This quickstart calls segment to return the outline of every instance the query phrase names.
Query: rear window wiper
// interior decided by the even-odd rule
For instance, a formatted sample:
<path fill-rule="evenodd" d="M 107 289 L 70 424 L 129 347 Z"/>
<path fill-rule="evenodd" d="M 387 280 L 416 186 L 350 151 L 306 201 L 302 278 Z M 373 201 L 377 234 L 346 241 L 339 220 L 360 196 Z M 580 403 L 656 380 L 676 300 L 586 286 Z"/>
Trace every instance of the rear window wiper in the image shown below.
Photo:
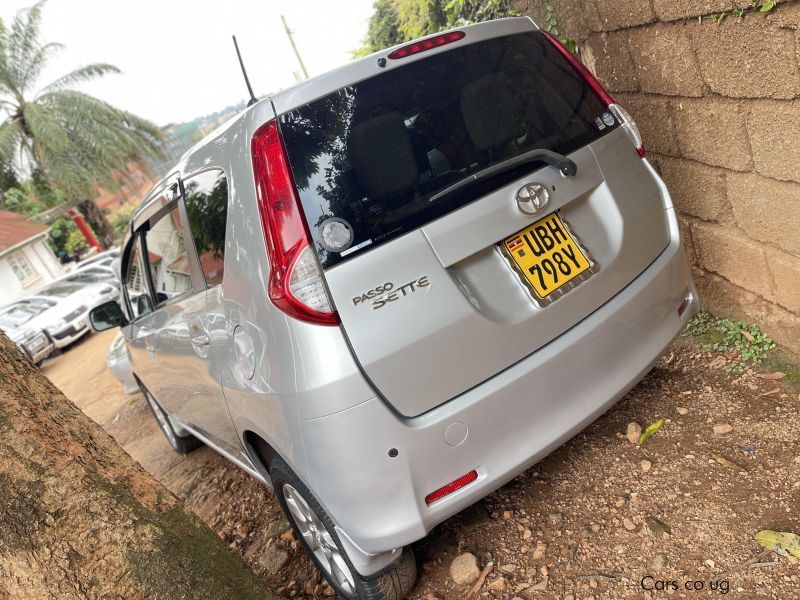
<path fill-rule="evenodd" d="M 514 169 L 526 163 L 543 162 L 558 169 L 565 176 L 574 176 L 577 172 L 577 166 L 574 161 L 565 156 L 547 149 L 534 149 L 486 168 L 463 179 L 435 194 L 428 201 L 432 202 L 447 197 L 476 183 Z"/>

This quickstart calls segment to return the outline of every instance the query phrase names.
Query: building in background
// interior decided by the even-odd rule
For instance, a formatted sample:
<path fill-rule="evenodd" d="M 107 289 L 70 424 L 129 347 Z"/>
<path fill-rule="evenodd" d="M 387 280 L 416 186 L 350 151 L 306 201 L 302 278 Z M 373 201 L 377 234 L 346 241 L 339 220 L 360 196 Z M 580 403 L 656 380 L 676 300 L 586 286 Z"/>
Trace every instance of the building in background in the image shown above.
<path fill-rule="evenodd" d="M 161 148 L 164 156 L 161 160 L 150 161 L 149 164 L 154 174 L 159 178 L 165 176 L 179 160 L 183 154 L 213 130 L 235 116 L 246 107 L 246 103 L 243 101 L 236 105 L 229 106 L 219 111 L 195 119 L 189 122 L 168 125 L 163 128 L 164 138 Z"/>
<path fill-rule="evenodd" d="M 115 208 L 123 206 L 129 202 L 139 203 L 152 186 L 156 180 L 155 172 L 150 170 L 147 165 L 140 165 L 131 161 L 127 166 L 127 170 L 115 172 L 113 176 L 116 184 L 113 191 L 98 188 L 98 195 L 94 202 L 101 209 L 108 209 L 113 211 Z"/>
<path fill-rule="evenodd" d="M 36 291 L 45 285 L 64 275 L 62 267 L 47 243 L 48 226 L 28 220 L 22 215 L 7 211 L 0 211 L 0 306 L 4 306 Z"/>

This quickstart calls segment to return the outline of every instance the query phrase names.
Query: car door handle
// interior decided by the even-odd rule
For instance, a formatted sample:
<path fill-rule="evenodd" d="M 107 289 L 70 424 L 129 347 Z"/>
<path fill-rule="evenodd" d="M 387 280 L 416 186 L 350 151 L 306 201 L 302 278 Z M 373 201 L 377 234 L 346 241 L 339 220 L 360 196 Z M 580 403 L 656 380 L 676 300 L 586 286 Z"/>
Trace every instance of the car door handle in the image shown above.
<path fill-rule="evenodd" d="M 196 323 L 191 323 L 189 326 L 189 333 L 192 345 L 200 347 L 210 346 L 210 337 L 203 327 Z"/>
<path fill-rule="evenodd" d="M 204 333 L 199 333 L 191 336 L 191 340 L 193 345 L 198 346 L 210 346 L 210 339 L 208 335 Z"/>

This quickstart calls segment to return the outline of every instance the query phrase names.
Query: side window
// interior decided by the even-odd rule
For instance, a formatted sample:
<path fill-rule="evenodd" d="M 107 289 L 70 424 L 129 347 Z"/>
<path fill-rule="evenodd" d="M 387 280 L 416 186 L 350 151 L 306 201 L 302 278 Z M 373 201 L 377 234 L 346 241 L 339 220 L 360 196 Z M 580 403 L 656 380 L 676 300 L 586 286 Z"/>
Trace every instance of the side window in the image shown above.
<path fill-rule="evenodd" d="M 36 278 L 37 274 L 22 252 L 19 251 L 14 253 L 7 259 L 16 277 L 22 284 L 26 284 Z"/>
<path fill-rule="evenodd" d="M 128 298 L 130 302 L 132 313 L 131 318 L 132 320 L 149 313 L 152 311 L 152 304 L 148 294 L 145 279 L 145 273 L 142 261 L 139 239 L 136 238 L 128 260 L 127 271 L 125 275 L 125 284 Z"/>
<path fill-rule="evenodd" d="M 212 286 L 222 283 L 224 270 L 224 256 L 228 193 L 226 177 L 223 171 L 217 169 L 204 172 L 184 180 L 185 204 L 190 227 L 197 253 L 207 285 Z"/>
<path fill-rule="evenodd" d="M 164 215 L 149 228 L 144 234 L 147 253 L 147 263 L 150 270 L 156 298 L 159 304 L 175 297 L 191 292 L 193 288 L 190 266 L 188 259 L 179 209 L 177 205 Z"/>

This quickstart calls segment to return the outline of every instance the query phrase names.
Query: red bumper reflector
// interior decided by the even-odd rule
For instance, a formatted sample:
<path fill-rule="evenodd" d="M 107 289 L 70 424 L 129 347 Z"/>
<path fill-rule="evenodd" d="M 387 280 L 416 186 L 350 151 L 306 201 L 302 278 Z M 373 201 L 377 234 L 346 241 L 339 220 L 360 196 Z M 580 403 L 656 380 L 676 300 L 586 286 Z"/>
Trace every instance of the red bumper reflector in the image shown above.
<path fill-rule="evenodd" d="M 466 474 L 446 485 L 432 492 L 425 497 L 425 502 L 429 505 L 438 500 L 450 494 L 474 481 L 478 478 L 478 474 L 476 470 L 473 470 Z"/>
<path fill-rule="evenodd" d="M 395 50 L 388 55 L 388 58 L 393 60 L 403 58 L 450 43 L 457 41 L 465 37 L 465 33 L 461 31 L 454 31 L 424 39 L 402 47 Z"/>

